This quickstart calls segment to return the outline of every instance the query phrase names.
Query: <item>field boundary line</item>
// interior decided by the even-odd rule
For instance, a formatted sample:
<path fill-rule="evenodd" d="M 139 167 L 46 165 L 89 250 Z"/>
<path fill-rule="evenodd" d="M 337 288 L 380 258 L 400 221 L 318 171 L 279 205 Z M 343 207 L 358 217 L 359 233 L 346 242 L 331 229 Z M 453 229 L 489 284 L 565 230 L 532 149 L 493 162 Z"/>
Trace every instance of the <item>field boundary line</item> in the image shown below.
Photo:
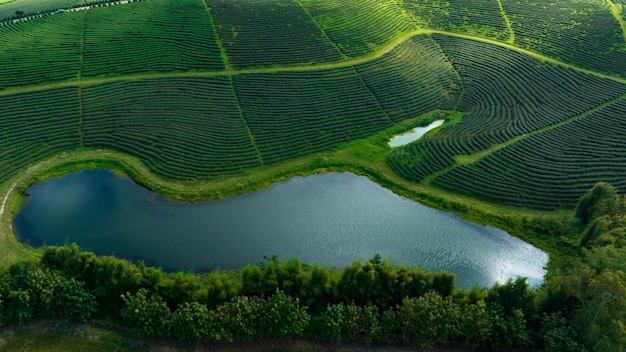
<path fill-rule="evenodd" d="M 2 204 L 0 207 L 0 219 L 2 219 L 4 214 L 5 206 L 9 197 L 9 196 L 13 191 L 17 184 L 17 182 L 13 182 L 12 184 L 7 191 L 4 196 Z"/>
<path fill-rule="evenodd" d="M 130 81 L 145 79 L 168 78 L 233 76 L 241 74 L 273 73 L 284 72 L 307 72 L 319 70 L 343 68 L 356 65 L 377 59 L 388 53 L 404 42 L 418 35 L 436 34 L 481 42 L 506 48 L 531 57 L 537 60 L 597 77 L 614 81 L 619 83 L 626 84 L 626 78 L 615 75 L 606 74 L 583 68 L 507 43 L 488 38 L 465 34 L 432 29 L 419 29 L 407 32 L 377 51 L 360 57 L 346 60 L 315 64 L 297 64 L 257 68 L 235 69 L 220 71 L 202 71 L 155 73 L 142 73 L 111 77 L 94 77 L 47 83 L 36 85 L 12 87 L 0 91 L 0 96 L 73 86 L 79 85 L 88 86 L 113 82 Z"/>
<path fill-rule="evenodd" d="M 392 120 L 390 116 L 386 110 L 381 104 L 379 99 L 374 92 L 363 78 L 356 67 L 357 66 L 352 66 L 352 71 L 354 72 L 365 87 L 369 93 L 369 94 L 376 103 L 376 104 L 380 109 L 383 114 L 390 123 L 391 125 L 395 125 L 397 123 Z"/>
<path fill-rule="evenodd" d="M 303 5 L 302 4 L 300 0 L 294 0 L 298 5 L 311 19 L 316 26 L 321 32 L 323 36 L 335 49 L 344 59 L 348 59 L 349 58 L 338 46 L 335 42 L 330 39 L 326 33 L 315 19 L 311 14 L 309 10 Z"/>
<path fill-rule="evenodd" d="M 255 149 L 256 149 L 258 158 L 260 165 L 264 165 L 265 164 L 259 147 L 256 142 L 254 135 L 251 130 L 248 122 L 241 107 L 239 96 L 235 87 L 232 75 L 229 78 L 231 88 L 236 101 L 237 108 L 240 116 L 244 123 L 252 144 Z"/>
<path fill-rule="evenodd" d="M 508 43 L 513 44 L 515 43 L 515 34 L 512 25 L 512 23 L 509 18 L 507 13 L 506 12 L 502 3 L 502 0 L 497 0 L 500 10 L 501 15 L 503 18 L 509 31 L 510 35 L 508 40 L 507 41 Z"/>
<path fill-rule="evenodd" d="M 611 12 L 614 17 L 618 22 L 621 28 L 623 37 L 626 44 L 626 22 L 622 16 L 623 5 L 615 3 L 613 0 L 606 0 L 610 7 Z"/>
<path fill-rule="evenodd" d="M 474 163 L 504 148 L 515 144 L 523 140 L 539 134 L 544 133 L 569 124 L 585 118 L 592 114 L 610 106 L 623 100 L 626 99 L 626 93 L 624 93 L 615 98 L 609 100 L 601 104 L 578 115 L 573 116 L 564 120 L 521 135 L 519 135 L 504 142 L 490 146 L 491 147 L 470 155 L 458 155 L 454 156 L 455 162 L 453 165 L 444 168 L 433 173 L 422 179 L 421 183 L 425 185 L 430 185 L 431 182 L 438 177 L 459 167 Z"/>
<path fill-rule="evenodd" d="M 429 38 L 432 43 L 437 46 L 446 63 L 450 65 L 450 69 L 454 72 L 461 86 L 461 93 L 457 99 L 454 108 L 455 111 L 458 111 L 458 108 L 461 103 L 465 93 L 465 83 L 461 76 L 459 72 L 454 66 L 453 62 L 446 53 L 441 46 L 439 42 L 432 37 L 432 35 L 429 35 Z"/>
<path fill-rule="evenodd" d="M 216 37 L 216 42 L 220 50 L 220 51 L 224 66 L 227 71 L 232 69 L 232 68 L 229 62 L 228 56 L 224 47 L 222 43 L 222 39 L 219 34 L 216 27 L 214 18 L 211 12 L 211 8 L 207 4 L 206 0 L 200 0 L 203 4 L 206 11 L 209 17 L 210 23 Z"/>

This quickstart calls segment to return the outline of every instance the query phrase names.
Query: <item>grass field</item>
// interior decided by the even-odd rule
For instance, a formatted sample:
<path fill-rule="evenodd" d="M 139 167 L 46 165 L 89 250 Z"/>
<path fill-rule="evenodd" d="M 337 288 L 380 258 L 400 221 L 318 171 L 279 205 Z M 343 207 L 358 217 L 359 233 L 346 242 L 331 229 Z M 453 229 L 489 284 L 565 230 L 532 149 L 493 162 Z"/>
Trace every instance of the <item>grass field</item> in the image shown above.
<path fill-rule="evenodd" d="M 176 198 L 199 199 L 244 192 L 288 176 L 334 169 L 348 169 L 363 173 L 400 193 L 444 206 L 458 200 L 482 211 L 519 209 L 529 215 L 533 209 L 571 209 L 584 190 L 597 181 L 611 181 L 622 191 L 626 191 L 622 176 L 626 161 L 621 145 L 626 89 L 623 30 L 614 6 L 592 1 L 559 2 L 558 7 L 537 2 L 485 1 L 438 3 L 433 2 L 268 0 L 243 1 L 197 0 L 150 0 L 119 6 L 108 6 L 0 25 L 0 104 L 0 189 L 10 211 L 1 213 L 3 238 L 11 241 L 10 220 L 20 199 L 6 194 L 24 189 L 27 183 L 53 174 L 47 165 L 61 155 L 72 155 L 73 168 L 116 165 L 145 185 Z M 432 117 L 433 110 L 451 118 L 442 129 L 413 144 L 392 150 L 379 140 L 373 145 L 368 137 L 405 130 Z M 18 4 L 34 4 L 25 0 L 0 4 L 1 11 Z M 23 255 L 19 250 L 8 249 L 7 259 Z M 534 26 L 532 17 L 542 15 Z"/>

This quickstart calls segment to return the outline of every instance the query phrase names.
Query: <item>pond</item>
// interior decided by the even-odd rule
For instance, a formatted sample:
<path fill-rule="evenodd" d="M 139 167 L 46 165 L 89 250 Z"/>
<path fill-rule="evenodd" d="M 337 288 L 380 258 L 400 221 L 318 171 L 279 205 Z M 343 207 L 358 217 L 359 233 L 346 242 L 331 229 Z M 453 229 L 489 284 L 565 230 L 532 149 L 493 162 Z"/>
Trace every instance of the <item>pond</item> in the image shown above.
<path fill-rule="evenodd" d="M 427 126 L 420 127 L 416 127 L 409 131 L 402 134 L 397 135 L 391 138 L 388 144 L 392 147 L 397 147 L 405 145 L 415 141 L 419 139 L 428 132 L 438 127 L 442 126 L 445 120 L 437 120 L 432 122 Z"/>
<path fill-rule="evenodd" d="M 148 263 L 172 270 L 207 270 L 215 268 L 231 269 L 262 262 L 264 256 L 278 255 L 279 259 L 296 257 L 305 262 L 338 267 L 348 265 L 358 259 L 368 260 L 377 253 L 397 264 L 417 265 L 432 271 L 447 270 L 457 274 L 457 287 L 486 286 L 520 276 L 528 277 L 532 286 L 542 282 L 548 258 L 546 253 L 501 230 L 467 222 L 452 214 L 430 208 L 397 195 L 364 177 L 349 173 L 331 173 L 292 178 L 286 182 L 275 183 L 266 189 L 222 200 L 202 202 L 192 204 L 167 200 L 125 178 L 104 170 L 86 170 L 34 185 L 26 191 L 30 198 L 14 220 L 13 227 L 20 240 L 33 246 L 69 244 L 75 242 L 84 249 L 101 254 L 114 254 L 122 257 L 143 259 Z"/>

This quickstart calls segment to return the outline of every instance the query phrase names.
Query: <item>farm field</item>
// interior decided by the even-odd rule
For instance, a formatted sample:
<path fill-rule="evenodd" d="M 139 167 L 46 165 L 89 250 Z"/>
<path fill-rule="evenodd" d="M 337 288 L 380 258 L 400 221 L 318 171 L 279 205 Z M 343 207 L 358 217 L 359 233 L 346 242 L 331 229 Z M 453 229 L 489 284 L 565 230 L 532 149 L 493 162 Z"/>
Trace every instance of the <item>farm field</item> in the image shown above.
<path fill-rule="evenodd" d="M 3 160 L 2 183 L 39 160 L 63 151 L 108 148 L 139 158 L 151 172 L 165 179 L 190 182 L 209 181 L 274 168 L 294 160 L 339 148 L 345 144 L 415 120 L 436 111 L 456 118 L 418 142 L 389 151 L 380 173 L 392 173 L 420 187 L 476 197 L 491 203 L 541 209 L 571 208 L 582 191 L 604 178 L 612 179 L 621 190 L 626 185 L 617 181 L 623 162 L 619 152 L 596 174 L 581 166 L 550 172 L 557 164 L 545 161 L 545 173 L 539 162 L 525 162 L 534 145 L 557 151 L 563 149 L 562 139 L 546 137 L 553 134 L 584 134 L 592 118 L 621 119 L 624 110 L 618 108 L 626 91 L 623 31 L 611 6 L 591 1 L 560 2 L 554 6 L 504 0 L 438 3 L 434 2 L 267 0 L 241 1 L 201 0 L 150 0 L 119 6 L 106 6 L 0 26 L 0 40 L 6 49 L 0 53 L 0 97 L 4 102 L 0 130 Z M 602 148 L 613 149 L 613 142 L 601 140 L 584 155 L 605 160 Z M 516 186 L 503 186 L 499 176 L 513 172 Z M 20 138 L 24 135 L 33 136 L 39 148 Z M 540 185 L 554 183 L 553 192 L 546 192 Z M 554 21 L 542 20 L 549 14 Z"/>
<path fill-rule="evenodd" d="M 86 12 L 81 76 L 91 76 L 125 74 L 140 72 L 164 72 L 198 70 L 223 70 L 224 66 L 216 36 L 211 24 L 211 18 L 202 4 L 194 0 L 167 1 L 159 0 L 153 0 L 119 6 L 95 8 Z M 147 20 L 137 21 L 138 17 Z"/>
<path fill-rule="evenodd" d="M 298 63 L 302 64 L 340 60 L 342 56 L 333 44 L 327 38 L 315 22 L 305 11 L 296 0 L 206 0 L 208 5 L 215 20 L 217 30 L 220 36 L 230 63 L 233 67 L 243 67 Z"/>
<path fill-rule="evenodd" d="M 618 21 L 612 14 L 608 2 L 583 0 L 560 0 L 547 2 L 528 0 L 502 0 L 502 4 L 512 24 L 512 29 L 515 34 L 515 44 L 567 62 L 573 62 L 580 66 L 602 71 L 626 76 L 626 41 L 625 34 Z"/>
<path fill-rule="evenodd" d="M 38 0 L 4 0 L 0 2 L 0 21 L 11 18 L 16 15 L 16 12 L 21 12 L 25 15 L 50 13 L 63 8 L 82 6 L 90 2 L 89 0 L 48 0 L 44 1 Z"/>

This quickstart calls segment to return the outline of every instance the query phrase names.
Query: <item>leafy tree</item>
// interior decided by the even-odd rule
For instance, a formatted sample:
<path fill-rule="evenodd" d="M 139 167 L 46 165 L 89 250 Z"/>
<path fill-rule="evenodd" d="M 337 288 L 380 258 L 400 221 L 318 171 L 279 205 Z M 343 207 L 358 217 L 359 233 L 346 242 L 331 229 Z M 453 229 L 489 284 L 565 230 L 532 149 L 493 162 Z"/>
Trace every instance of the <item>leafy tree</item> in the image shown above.
<path fill-rule="evenodd" d="M 608 229 L 608 227 L 611 221 L 608 216 L 601 216 L 603 217 L 594 218 L 586 227 L 583 231 L 579 243 L 579 247 L 584 247 L 590 242 L 592 242 Z"/>
<path fill-rule="evenodd" d="M 617 189 L 605 182 L 599 182 L 583 195 L 580 199 L 576 209 L 576 216 L 580 218 L 584 224 L 588 224 L 590 221 L 599 216 L 615 212 Z"/>
<path fill-rule="evenodd" d="M 230 301 L 218 306 L 216 310 L 209 313 L 209 323 L 208 334 L 211 340 L 217 342 L 251 341 L 251 339 L 259 334 L 259 320 L 265 309 L 267 309 L 267 302 L 263 299 L 259 297 L 237 296 L 230 300 Z"/>
<path fill-rule="evenodd" d="M 522 309 L 516 309 L 506 313 L 504 308 L 498 303 L 492 303 L 487 305 L 487 309 L 492 325 L 489 347 L 495 350 L 500 350 L 512 348 L 524 348 L 530 344 L 530 334 L 526 327 L 526 322 Z"/>
<path fill-rule="evenodd" d="M 495 303 L 504 309 L 504 313 L 506 316 L 513 315 L 516 310 L 521 309 L 525 317 L 530 317 L 537 313 L 535 305 L 536 292 L 532 291 L 523 276 L 514 280 L 508 279 L 506 283 L 501 285 L 497 283 L 488 291 L 487 302 L 488 304 Z"/>
<path fill-rule="evenodd" d="M 234 279 L 225 273 L 213 272 L 208 277 L 208 282 L 205 286 L 207 296 L 206 300 L 208 307 L 214 307 L 227 301 L 240 294 L 241 290 L 241 281 Z"/>
<path fill-rule="evenodd" d="M 604 270 L 597 272 L 585 265 L 581 265 L 569 275 L 564 285 L 565 291 L 578 302 L 579 308 L 575 311 L 571 324 L 589 350 L 610 351 L 617 351 L 626 348 L 626 298 L 626 275 L 620 271 Z"/>
<path fill-rule="evenodd" d="M 84 282 L 76 281 L 73 277 L 69 280 L 63 281 L 59 283 L 57 293 L 51 305 L 54 312 L 54 316 L 64 319 L 85 322 L 92 318 L 93 314 L 97 311 L 97 303 L 94 296 L 85 288 Z"/>
<path fill-rule="evenodd" d="M 121 312 L 122 317 L 132 333 L 139 336 L 162 337 L 169 337 L 168 329 L 171 317 L 171 312 L 167 305 L 159 295 L 152 295 L 148 298 L 148 291 L 142 288 L 134 295 L 127 293 L 121 297 L 125 305 Z"/>
<path fill-rule="evenodd" d="M 207 327 L 209 326 L 209 313 L 207 307 L 196 302 L 186 303 L 179 305 L 177 309 L 172 314 L 169 326 L 171 335 L 178 340 L 185 343 L 191 343 L 198 344 L 204 337 L 208 335 Z"/>
<path fill-rule="evenodd" d="M 444 271 L 439 271 L 433 276 L 432 281 L 432 289 L 439 293 L 440 295 L 445 296 L 449 296 L 453 293 L 455 289 L 455 285 L 456 275 L 452 273 Z"/>
<path fill-rule="evenodd" d="M 538 335 L 541 337 L 546 352 L 582 352 L 586 351 L 584 347 L 577 342 L 577 335 L 574 329 L 570 326 L 565 318 L 560 313 L 544 314 L 541 325 L 541 329 Z"/>
<path fill-rule="evenodd" d="M 302 336 L 310 321 L 310 317 L 307 311 L 307 307 L 299 305 L 299 300 L 288 296 L 283 291 L 278 291 L 267 300 L 267 309 L 263 311 L 259 319 L 262 335 L 272 337 L 277 339 L 298 337 Z"/>
<path fill-rule="evenodd" d="M 412 342 L 423 348 L 431 348 L 438 344 L 444 344 L 456 338 L 460 335 L 461 314 L 461 309 L 456 303 L 452 302 L 451 297 L 444 298 L 435 292 L 430 292 L 418 298 L 405 298 L 398 310 L 397 316 L 400 324 L 400 330 L 404 340 Z"/>
<path fill-rule="evenodd" d="M 491 339 L 491 335 L 493 327 L 493 323 L 486 309 L 485 302 L 481 301 L 474 304 L 461 305 L 461 318 L 460 320 L 461 334 L 467 346 L 471 348 L 485 347 L 488 346 Z"/>

